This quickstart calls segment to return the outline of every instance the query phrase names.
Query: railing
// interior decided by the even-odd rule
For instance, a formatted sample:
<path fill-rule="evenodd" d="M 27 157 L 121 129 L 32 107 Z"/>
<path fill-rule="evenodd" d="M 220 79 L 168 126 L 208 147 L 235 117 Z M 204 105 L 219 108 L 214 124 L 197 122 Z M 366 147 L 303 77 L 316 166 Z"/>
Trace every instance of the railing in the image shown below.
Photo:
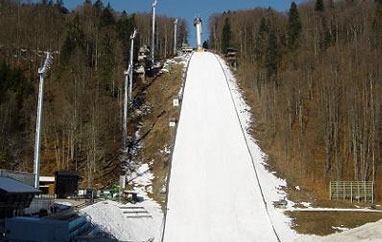
<path fill-rule="evenodd" d="M 361 201 L 374 203 L 374 181 L 331 181 L 329 185 L 329 198 L 332 200 L 350 200 L 351 202 L 355 201 L 359 202 Z"/>
<path fill-rule="evenodd" d="M 49 211 L 50 209 L 54 204 L 55 199 L 55 195 L 42 194 L 34 197 L 29 207 L 27 208 L 25 208 L 24 213 L 27 214 L 35 214 L 39 213 L 41 209 L 45 209 L 45 210 Z"/>

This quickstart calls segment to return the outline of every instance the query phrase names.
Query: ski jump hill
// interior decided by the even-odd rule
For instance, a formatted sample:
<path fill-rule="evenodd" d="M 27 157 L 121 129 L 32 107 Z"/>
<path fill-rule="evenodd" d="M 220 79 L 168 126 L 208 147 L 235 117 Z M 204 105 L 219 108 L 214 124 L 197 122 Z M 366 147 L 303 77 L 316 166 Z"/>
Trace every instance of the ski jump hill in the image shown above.
<path fill-rule="evenodd" d="M 183 98 L 182 106 L 173 155 L 171 173 L 168 192 L 167 209 L 163 238 L 164 242 L 194 242 L 273 241 L 279 241 L 267 212 L 257 177 L 245 137 L 243 128 L 240 122 L 225 75 L 218 58 L 214 54 L 207 52 L 198 52 L 193 54 L 189 64 Z"/>

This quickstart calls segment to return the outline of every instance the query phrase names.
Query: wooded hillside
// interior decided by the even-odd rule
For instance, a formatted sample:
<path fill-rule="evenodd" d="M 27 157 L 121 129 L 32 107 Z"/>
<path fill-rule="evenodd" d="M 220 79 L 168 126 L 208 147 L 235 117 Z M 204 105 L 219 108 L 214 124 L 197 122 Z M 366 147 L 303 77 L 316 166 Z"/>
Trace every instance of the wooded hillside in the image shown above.
<path fill-rule="evenodd" d="M 100 182 L 100 178 L 110 176 L 118 176 L 121 170 L 120 150 L 122 146 L 122 110 L 124 75 L 130 50 L 130 36 L 134 27 L 139 31 L 135 46 L 151 45 L 151 14 L 145 13 L 134 14 L 116 12 L 110 5 L 104 6 L 100 0 L 94 1 L 87 0 L 73 11 L 65 9 L 62 0 L 52 1 L 42 1 L 39 5 L 10 0 L 0 0 L 0 168 L 31 171 L 33 166 L 33 150 L 38 79 L 37 70 L 44 61 L 44 51 L 52 51 L 54 55 L 53 66 L 46 79 L 44 89 L 44 108 L 41 150 L 42 154 L 42 174 L 50 174 L 59 169 L 74 169 L 80 171 L 86 186 L 91 186 Z M 172 55 L 173 45 L 173 26 L 174 19 L 166 16 L 157 16 L 157 29 L 156 54 L 158 59 L 167 58 Z M 143 100 L 135 100 L 129 114 L 129 134 L 132 138 L 138 124 L 135 110 Z M 180 45 L 187 40 L 186 20 L 180 19 L 178 35 Z M 148 4 L 147 11 L 152 9 Z"/>
<path fill-rule="evenodd" d="M 317 0 L 298 5 L 292 3 L 289 12 L 278 12 L 272 9 L 254 9 L 216 14 L 210 18 L 210 36 L 209 45 L 223 53 L 229 45 L 239 50 L 239 65 L 237 73 L 249 103 L 254 109 L 253 131 L 261 146 L 270 156 L 270 164 L 274 165 L 277 171 L 285 177 L 291 185 L 299 185 L 327 198 L 329 180 L 377 180 L 377 198 L 381 200 L 382 172 L 382 47 L 382 1 L 345 1 Z"/>

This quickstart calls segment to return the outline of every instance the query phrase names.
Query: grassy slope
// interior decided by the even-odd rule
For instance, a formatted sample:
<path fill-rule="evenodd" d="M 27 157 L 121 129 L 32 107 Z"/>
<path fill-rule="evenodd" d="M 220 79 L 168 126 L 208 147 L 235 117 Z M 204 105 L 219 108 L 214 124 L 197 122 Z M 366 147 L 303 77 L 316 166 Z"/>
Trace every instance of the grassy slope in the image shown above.
<path fill-rule="evenodd" d="M 175 129 L 169 126 L 169 119 L 172 117 L 178 118 L 179 114 L 179 107 L 173 107 L 172 99 L 178 94 L 182 84 L 183 65 L 172 65 L 169 72 L 162 75 L 152 81 L 152 82 L 146 90 L 146 104 L 150 107 L 151 111 L 144 119 L 143 126 L 141 130 L 141 134 L 144 134 L 151 129 L 151 130 L 145 138 L 144 141 L 144 145 L 140 155 L 142 162 L 151 164 L 150 167 L 155 177 L 153 181 L 153 194 L 150 195 L 158 202 L 163 205 L 165 201 L 165 194 L 161 193 L 162 188 L 166 185 L 166 180 L 170 158 L 170 154 L 164 152 L 165 146 L 169 152 L 172 148 L 175 133 Z"/>

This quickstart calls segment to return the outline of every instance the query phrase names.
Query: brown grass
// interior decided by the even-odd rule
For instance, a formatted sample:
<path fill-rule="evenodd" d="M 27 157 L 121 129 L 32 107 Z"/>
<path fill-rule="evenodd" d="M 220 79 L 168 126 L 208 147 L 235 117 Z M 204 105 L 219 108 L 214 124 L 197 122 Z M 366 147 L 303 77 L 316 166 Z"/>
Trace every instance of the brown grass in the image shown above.
<path fill-rule="evenodd" d="M 341 212 L 288 212 L 285 213 L 293 219 L 293 228 L 299 233 L 304 234 L 327 235 L 333 233 L 341 231 L 332 227 L 350 228 L 354 228 L 365 224 L 370 222 L 374 222 L 382 219 L 382 213 L 363 213 Z"/>
<path fill-rule="evenodd" d="M 173 145 L 175 129 L 168 126 L 169 118 L 173 117 L 178 118 L 179 116 L 179 107 L 173 107 L 172 101 L 173 97 L 177 95 L 181 87 L 182 81 L 182 65 L 173 65 L 169 73 L 164 74 L 160 76 L 148 87 L 146 97 L 146 104 L 150 106 L 151 112 L 144 119 L 141 135 L 142 134 L 146 133 L 150 128 L 151 130 L 144 140 L 144 146 L 141 155 L 142 163 L 151 163 L 152 161 L 151 170 L 155 177 L 153 181 L 153 194 L 149 195 L 163 206 L 166 198 L 164 194 L 161 193 L 161 189 L 166 185 L 166 179 L 168 172 L 170 158 L 170 154 L 161 154 L 159 150 L 163 150 L 165 146 L 169 149 L 171 149 Z"/>

